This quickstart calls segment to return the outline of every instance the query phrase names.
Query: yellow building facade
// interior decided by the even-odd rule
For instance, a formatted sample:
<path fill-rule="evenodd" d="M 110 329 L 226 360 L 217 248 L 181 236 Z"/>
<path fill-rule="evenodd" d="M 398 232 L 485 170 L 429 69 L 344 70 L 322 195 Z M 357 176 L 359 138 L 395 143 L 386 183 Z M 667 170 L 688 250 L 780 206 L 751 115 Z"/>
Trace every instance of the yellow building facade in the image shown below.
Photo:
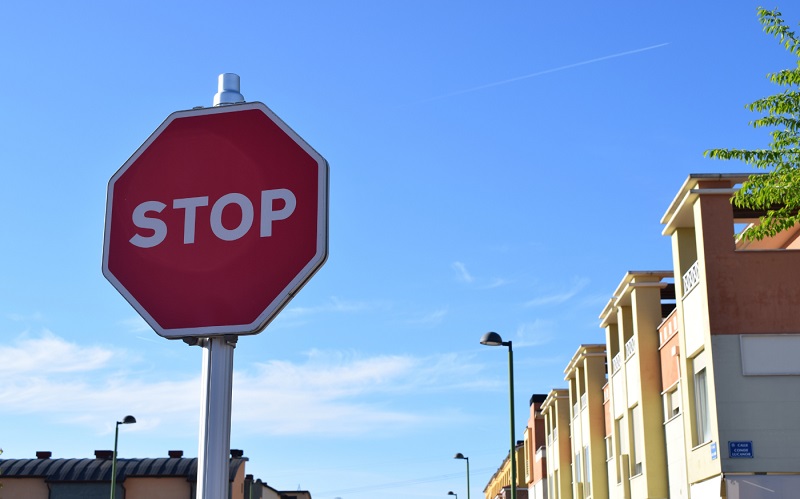
<path fill-rule="evenodd" d="M 611 368 L 605 398 L 607 475 L 609 484 L 609 498 L 670 498 L 669 491 L 663 416 L 659 327 L 676 306 L 672 271 L 627 272 L 600 315 L 601 325 L 605 330 L 608 364 Z"/>
<path fill-rule="evenodd" d="M 511 469 L 509 456 L 507 455 L 500 466 L 490 479 L 483 491 L 485 499 L 510 499 Z M 527 499 L 527 488 L 525 480 L 524 461 L 525 463 L 525 451 L 524 442 L 520 440 L 516 442 L 515 451 L 516 476 L 517 488 L 517 499 Z"/>
<path fill-rule="evenodd" d="M 570 415 L 571 463 L 573 497 L 577 499 L 596 499 L 608 497 L 608 483 L 605 460 L 605 424 L 603 408 L 603 387 L 606 382 L 606 346 L 602 344 L 580 345 L 565 371 L 565 379 L 568 383 Z"/>

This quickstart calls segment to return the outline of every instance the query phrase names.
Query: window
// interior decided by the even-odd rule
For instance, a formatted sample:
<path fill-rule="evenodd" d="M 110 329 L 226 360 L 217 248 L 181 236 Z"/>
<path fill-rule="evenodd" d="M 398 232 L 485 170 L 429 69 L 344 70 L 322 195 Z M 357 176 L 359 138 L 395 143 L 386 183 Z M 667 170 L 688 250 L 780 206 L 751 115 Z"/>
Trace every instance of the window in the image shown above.
<path fill-rule="evenodd" d="M 709 414 L 707 377 L 706 362 L 702 352 L 692 360 L 694 375 L 693 380 L 694 384 L 695 406 L 695 436 L 696 440 L 695 445 L 699 445 L 711 440 L 711 434 Z"/>
<path fill-rule="evenodd" d="M 643 433 L 641 407 L 642 406 L 638 405 L 631 409 L 631 461 L 632 465 L 631 474 L 633 476 L 638 475 L 642 473 L 643 446 Z"/>
<path fill-rule="evenodd" d="M 628 453 L 628 431 L 626 419 L 624 416 L 616 421 L 616 434 L 618 438 L 618 449 L 617 447 L 618 456 L 627 455 Z M 620 467 L 621 459 L 618 459 L 617 474 L 617 483 L 621 483 L 623 474 L 623 471 Z"/>
<path fill-rule="evenodd" d="M 613 444 L 611 436 L 607 436 L 606 438 L 605 436 L 606 454 L 606 459 L 608 460 L 612 459 L 614 454 L 613 451 Z"/>
<path fill-rule="evenodd" d="M 675 386 L 672 390 L 665 393 L 664 396 L 664 421 L 666 422 L 680 414 L 681 394 L 679 386 Z"/>
<path fill-rule="evenodd" d="M 584 479 L 585 485 L 583 490 L 590 494 L 591 470 L 591 463 L 589 451 L 589 447 L 584 445 L 583 451 Z"/>
<path fill-rule="evenodd" d="M 582 482 L 581 469 L 582 471 L 581 460 L 581 453 L 577 451 L 574 455 L 574 460 L 573 465 L 575 477 L 575 482 L 577 483 Z"/>

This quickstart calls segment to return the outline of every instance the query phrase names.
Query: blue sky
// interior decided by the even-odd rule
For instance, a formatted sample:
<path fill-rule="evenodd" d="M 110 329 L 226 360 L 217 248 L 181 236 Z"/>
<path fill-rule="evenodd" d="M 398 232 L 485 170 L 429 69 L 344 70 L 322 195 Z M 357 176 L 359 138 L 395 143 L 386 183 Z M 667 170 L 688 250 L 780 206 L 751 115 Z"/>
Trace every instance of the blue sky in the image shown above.
<path fill-rule="evenodd" d="M 0 114 L 0 212 L 4 231 L 0 282 L 0 442 L 5 457 L 24 458 L 49 449 L 55 458 L 92 457 L 94 450 L 112 448 L 114 422 L 131 413 L 139 423 L 120 428 L 120 457 L 161 457 L 173 448 L 197 456 L 201 349 L 158 337 L 100 274 L 107 180 L 172 111 L 211 105 L 218 73 L 238 73 L 246 100 L 264 102 L 328 160 L 330 167 L 330 255 L 327 263 L 263 334 L 242 338 L 235 352 L 232 447 L 245 450 L 248 472 L 282 490 L 308 489 L 316 499 L 443 498 L 451 490 L 466 498 L 465 465 L 452 457 L 458 451 L 470 457 L 472 496 L 477 497 L 508 451 L 507 355 L 505 349 L 479 346 L 480 335 L 493 329 L 514 342 L 517 434 L 521 439 L 531 395 L 563 386 L 563 370 L 579 344 L 604 341 L 597 317 L 626 271 L 670 269 L 670 244 L 658 221 L 689 173 L 750 171 L 745 165 L 714 162 L 701 156 L 710 147 L 766 147 L 768 134 L 750 129 L 744 104 L 777 91 L 764 76 L 796 63 L 757 23 L 756 2 L 564 2 L 346 1 L 334 2 L 11 2 L 0 19 L 0 43 L 4 73 Z M 781 9 L 792 28 L 800 19 L 800 8 Z"/>

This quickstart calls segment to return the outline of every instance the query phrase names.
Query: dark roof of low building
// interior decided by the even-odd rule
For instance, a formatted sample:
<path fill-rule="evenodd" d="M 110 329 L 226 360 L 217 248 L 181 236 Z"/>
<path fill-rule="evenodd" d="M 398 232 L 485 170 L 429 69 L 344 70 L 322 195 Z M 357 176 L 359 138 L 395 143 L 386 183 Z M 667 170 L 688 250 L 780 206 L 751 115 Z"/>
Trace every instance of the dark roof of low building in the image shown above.
<path fill-rule="evenodd" d="M 49 482 L 87 482 L 102 481 L 111 482 L 112 459 L 86 459 L 0 459 L 0 476 L 7 478 L 19 477 L 44 478 Z M 197 458 L 151 458 L 133 459 L 117 459 L 117 481 L 123 481 L 127 476 L 136 477 L 185 477 L 189 482 L 197 481 Z M 233 481 L 239 469 L 248 458 L 231 458 L 229 468 L 229 480 Z"/>

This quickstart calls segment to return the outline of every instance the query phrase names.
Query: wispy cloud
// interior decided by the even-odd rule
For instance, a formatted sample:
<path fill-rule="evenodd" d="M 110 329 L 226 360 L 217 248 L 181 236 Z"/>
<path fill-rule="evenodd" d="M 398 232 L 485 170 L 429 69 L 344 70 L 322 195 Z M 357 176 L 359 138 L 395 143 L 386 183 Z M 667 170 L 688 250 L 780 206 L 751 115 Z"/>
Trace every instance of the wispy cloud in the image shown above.
<path fill-rule="evenodd" d="M 422 325 L 437 325 L 441 323 L 448 314 L 448 308 L 440 308 L 422 316 L 410 320 L 409 323 L 413 324 Z"/>
<path fill-rule="evenodd" d="M 535 321 L 522 324 L 516 329 L 516 347 L 527 347 L 540 346 L 550 342 L 552 338 L 553 323 L 551 321 L 535 320 Z"/>
<path fill-rule="evenodd" d="M 492 289 L 504 286 L 510 283 L 511 281 L 507 279 L 501 278 L 495 278 L 485 287 L 488 289 Z"/>
<path fill-rule="evenodd" d="M 70 343 L 56 336 L 49 331 L 45 332 L 37 337 L 24 336 L 12 345 L 0 345 L 0 378 L 5 379 L 25 375 L 82 372 L 95 370 L 107 366 L 115 355 L 112 351 L 98 347 L 85 347 Z"/>
<path fill-rule="evenodd" d="M 149 324 L 139 315 L 136 315 L 119 321 L 119 325 L 123 327 L 126 330 L 134 333 L 151 332 L 153 331 Z"/>
<path fill-rule="evenodd" d="M 534 307 L 556 305 L 566 302 L 574 297 L 589 284 L 589 279 L 578 279 L 569 290 L 538 297 L 528 301 L 524 305 L 527 307 Z"/>
<path fill-rule="evenodd" d="M 350 313 L 363 311 L 375 307 L 367 302 L 357 301 L 350 301 L 341 299 L 338 297 L 332 296 L 327 302 L 311 307 L 288 307 L 282 313 L 282 315 L 287 315 L 294 318 L 305 316 L 316 315 L 326 313 Z"/>
<path fill-rule="evenodd" d="M 667 46 L 670 43 L 659 44 L 604 56 L 544 70 L 512 78 L 493 82 L 478 86 L 422 100 L 421 102 L 427 102 L 457 96 L 482 90 L 536 77 L 604 61 L 644 52 Z"/>
<path fill-rule="evenodd" d="M 16 322 L 40 322 L 44 320 L 44 315 L 40 312 L 34 312 L 30 314 L 10 313 L 5 316 L 10 320 Z"/>
<path fill-rule="evenodd" d="M 480 369 L 466 357 L 453 354 L 422 357 L 407 355 L 362 356 L 356 353 L 312 350 L 298 361 L 279 360 L 237 368 L 234 374 L 234 422 L 258 422 L 242 426 L 253 432 L 284 435 L 324 433 L 328 435 L 363 435 L 385 431 L 387 425 L 400 429 L 439 422 L 456 409 L 415 409 L 402 402 L 403 398 L 446 391 L 483 389 L 480 385 L 469 382 Z M 136 415 L 138 423 L 132 431 L 188 431 L 185 421 L 196 421 L 199 413 L 200 373 L 169 379 L 147 379 L 137 373 L 136 364 L 140 358 L 100 347 L 78 345 L 48 332 L 37 338 L 21 337 L 10 346 L 0 347 L 0 401 L 0 415 L 46 414 L 71 424 L 111 431 L 120 406 Z"/>
<path fill-rule="evenodd" d="M 346 300 L 332 295 L 327 301 L 311 306 L 289 306 L 280 313 L 271 327 L 288 327 L 293 328 L 307 324 L 313 317 L 328 314 L 354 314 L 382 309 L 386 309 L 390 305 L 376 301 L 360 301 Z"/>
<path fill-rule="evenodd" d="M 463 262 L 457 261 L 450 264 L 455 273 L 456 280 L 463 283 L 476 285 L 481 289 L 495 289 L 506 285 L 513 281 L 500 277 L 496 277 L 487 281 L 487 279 L 477 277 L 471 273 Z"/>
<path fill-rule="evenodd" d="M 474 281 L 474 277 L 470 274 L 463 262 L 457 261 L 452 264 L 452 268 L 456 271 L 456 276 L 459 281 L 463 282 L 470 283 Z"/>

